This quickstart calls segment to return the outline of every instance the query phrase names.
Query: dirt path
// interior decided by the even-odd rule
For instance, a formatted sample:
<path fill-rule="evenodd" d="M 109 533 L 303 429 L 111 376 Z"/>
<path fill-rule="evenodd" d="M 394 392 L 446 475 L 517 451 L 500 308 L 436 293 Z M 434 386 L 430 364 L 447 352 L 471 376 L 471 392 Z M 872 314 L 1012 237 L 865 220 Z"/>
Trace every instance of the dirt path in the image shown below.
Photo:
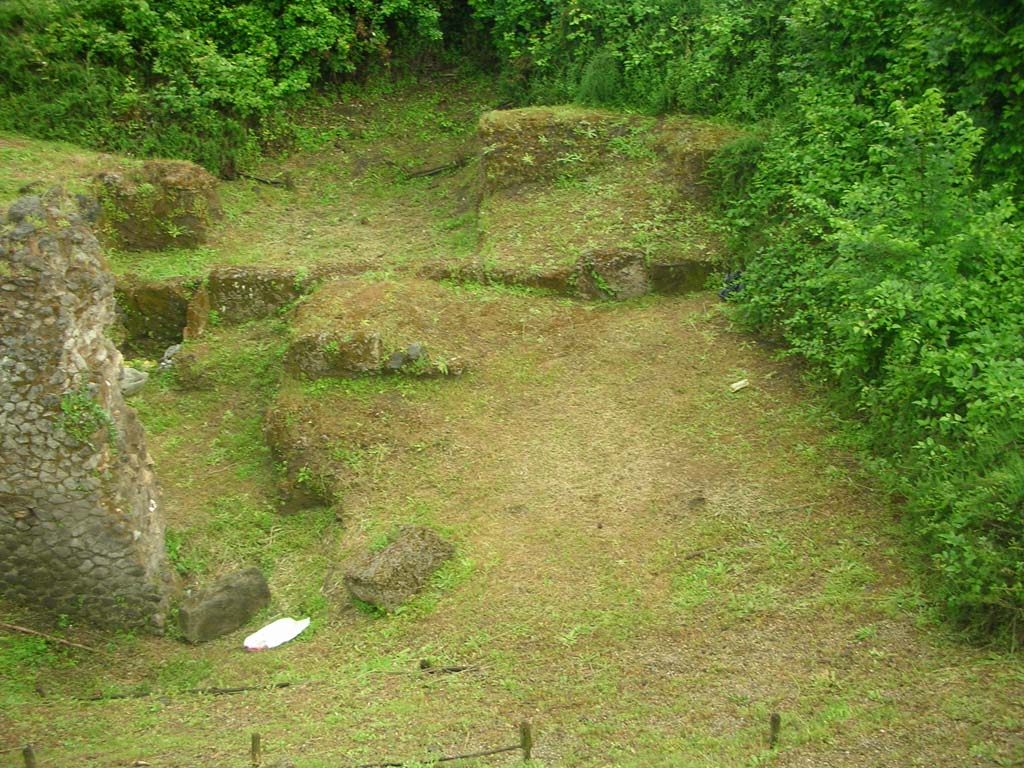
<path fill-rule="evenodd" d="M 997 755 L 1020 754 L 1019 732 L 986 728 L 1020 706 L 994 693 L 1020 691 L 1019 669 L 992 689 L 985 658 L 914 628 L 902 601 L 914 602 L 900 565 L 901 546 L 891 533 L 893 511 L 850 482 L 842 454 L 828 450 L 791 375 L 717 317 L 713 296 L 596 309 L 576 307 L 537 339 L 511 344 L 461 390 L 435 400 L 418 436 L 445 435 L 443 455 L 411 472 L 401 464 L 377 486 L 372 515 L 412 497 L 431 512 L 433 522 L 455 531 L 475 571 L 404 639 L 414 646 L 441 642 L 457 659 L 459 645 L 483 644 L 471 658 L 486 665 L 465 705 L 471 712 L 485 700 L 503 700 L 508 719 L 523 711 L 547 727 L 539 754 L 555 765 L 742 765 L 756 759 L 779 765 L 963 765 L 980 738 Z M 786 748 L 770 756 L 763 750 L 771 712 L 785 713 Z M 743 376 L 753 383 L 735 395 L 727 385 Z M 970 721 L 960 710 L 970 701 Z"/>

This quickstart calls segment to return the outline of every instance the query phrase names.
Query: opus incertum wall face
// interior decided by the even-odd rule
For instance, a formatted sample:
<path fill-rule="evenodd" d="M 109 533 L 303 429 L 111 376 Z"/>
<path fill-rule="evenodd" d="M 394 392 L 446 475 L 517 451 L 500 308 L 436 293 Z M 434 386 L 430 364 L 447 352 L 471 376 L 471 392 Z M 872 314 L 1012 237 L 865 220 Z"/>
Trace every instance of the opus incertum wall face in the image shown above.
<path fill-rule="evenodd" d="M 42 607 L 55 616 L 64 614 L 102 625 L 162 629 L 172 580 L 167 565 L 159 496 L 141 426 L 133 410 L 125 405 L 119 382 L 123 358 L 104 333 L 114 318 L 113 277 L 103 264 L 96 239 L 58 192 L 44 198 L 26 197 L 13 204 L 0 228 L 0 593 L 8 600 Z"/>

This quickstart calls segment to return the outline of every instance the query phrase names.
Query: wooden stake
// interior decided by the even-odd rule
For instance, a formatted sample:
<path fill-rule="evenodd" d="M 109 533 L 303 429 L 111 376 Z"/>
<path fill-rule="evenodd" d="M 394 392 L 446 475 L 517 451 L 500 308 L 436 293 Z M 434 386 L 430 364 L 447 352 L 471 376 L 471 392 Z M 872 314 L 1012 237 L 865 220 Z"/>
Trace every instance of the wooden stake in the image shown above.
<path fill-rule="evenodd" d="M 521 722 L 519 729 L 520 731 L 520 748 L 523 754 L 523 761 L 530 760 L 533 744 L 533 739 L 531 723 L 525 720 Z"/>
<path fill-rule="evenodd" d="M 770 717 L 770 731 L 769 748 L 774 749 L 778 743 L 781 726 L 781 717 L 779 713 L 772 713 Z"/>
<path fill-rule="evenodd" d="M 36 768 L 37 765 L 32 745 L 28 744 L 23 748 L 22 753 L 24 760 L 25 768 Z"/>
<path fill-rule="evenodd" d="M 253 768 L 257 768 L 261 763 L 261 737 L 259 733 L 253 733 L 251 737 L 251 763 Z"/>

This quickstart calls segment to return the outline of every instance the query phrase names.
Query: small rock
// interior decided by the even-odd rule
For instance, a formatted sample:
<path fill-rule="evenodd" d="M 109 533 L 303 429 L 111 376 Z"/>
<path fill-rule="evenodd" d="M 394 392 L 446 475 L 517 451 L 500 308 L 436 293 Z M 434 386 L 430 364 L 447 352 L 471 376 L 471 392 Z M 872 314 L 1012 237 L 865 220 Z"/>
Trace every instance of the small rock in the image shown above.
<path fill-rule="evenodd" d="M 454 552 L 454 547 L 428 527 L 406 527 L 394 541 L 382 550 L 364 555 L 349 565 L 345 572 L 344 583 L 354 597 L 389 611 L 394 610 L 413 596 L 426 584 L 430 577 Z"/>
<path fill-rule="evenodd" d="M 158 365 L 158 370 L 162 371 L 170 369 L 174 366 L 174 358 L 181 349 L 182 345 L 180 344 L 174 344 L 166 349 L 163 354 L 160 362 Z"/>
<path fill-rule="evenodd" d="M 140 391 L 147 381 L 149 377 L 149 373 L 129 366 L 125 366 L 122 371 L 120 383 L 123 396 L 129 397 Z"/>
<path fill-rule="evenodd" d="M 390 356 L 386 366 L 387 369 L 391 371 L 398 371 L 406 363 L 407 359 L 406 353 L 400 351 L 394 353 Z"/>
<path fill-rule="evenodd" d="M 36 232 L 36 227 L 31 222 L 23 220 L 17 223 L 11 233 L 12 240 L 23 240 Z"/>
<path fill-rule="evenodd" d="M 265 578 L 258 568 L 253 567 L 228 575 L 211 585 L 202 589 L 184 601 L 179 610 L 179 626 L 187 642 L 196 643 L 211 640 L 231 632 L 245 624 L 254 614 L 269 604 L 270 592 Z"/>

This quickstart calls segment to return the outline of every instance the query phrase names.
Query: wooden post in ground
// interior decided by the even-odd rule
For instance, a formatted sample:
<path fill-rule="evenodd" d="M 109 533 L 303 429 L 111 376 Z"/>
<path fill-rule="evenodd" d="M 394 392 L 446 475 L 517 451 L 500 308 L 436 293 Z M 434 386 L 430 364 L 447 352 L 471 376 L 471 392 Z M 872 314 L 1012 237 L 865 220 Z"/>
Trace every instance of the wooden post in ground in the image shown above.
<path fill-rule="evenodd" d="M 25 768 L 37 768 L 36 760 L 33 748 L 30 743 L 23 748 L 22 753 L 25 765 Z"/>
<path fill-rule="evenodd" d="M 531 722 L 523 720 L 520 725 L 520 748 L 523 754 L 523 761 L 531 760 L 531 755 L 533 744 L 533 739 Z"/>
<path fill-rule="evenodd" d="M 256 768 L 261 764 L 261 738 L 259 733 L 253 733 L 251 737 L 251 765 Z"/>

